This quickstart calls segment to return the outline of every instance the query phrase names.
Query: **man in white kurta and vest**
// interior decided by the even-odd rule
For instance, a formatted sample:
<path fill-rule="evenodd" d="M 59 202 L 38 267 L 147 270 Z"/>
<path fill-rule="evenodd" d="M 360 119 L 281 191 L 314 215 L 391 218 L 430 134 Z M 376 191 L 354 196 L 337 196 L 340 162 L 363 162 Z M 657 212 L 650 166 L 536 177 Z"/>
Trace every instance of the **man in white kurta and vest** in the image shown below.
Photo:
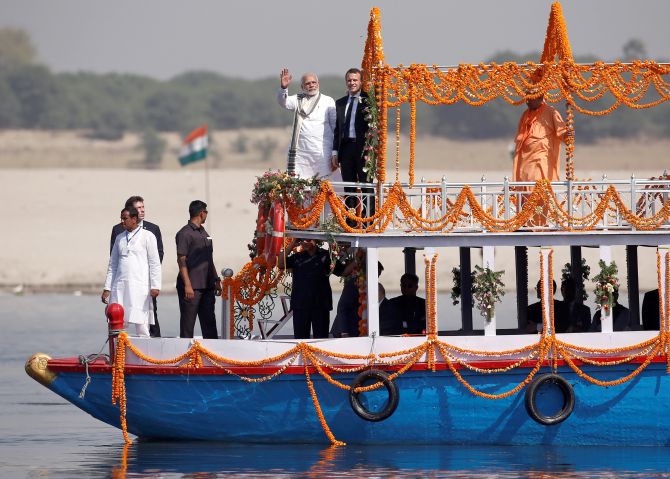
<path fill-rule="evenodd" d="M 161 286 L 161 266 L 156 237 L 151 231 L 142 228 L 139 224 L 139 214 L 137 208 L 129 207 L 121 210 L 121 221 L 125 230 L 116 237 L 110 258 L 104 289 L 101 296 L 103 303 L 117 303 L 124 307 L 124 328 L 134 325 L 136 335 L 149 337 L 149 326 L 154 323 L 153 306 L 152 298 L 158 297 Z"/>
<path fill-rule="evenodd" d="M 293 77 L 285 67 L 280 74 L 280 87 L 277 94 L 277 100 L 280 106 L 295 111 L 293 126 L 293 134 L 289 154 L 288 172 L 302 178 L 309 178 L 315 176 L 324 177 L 331 181 L 341 181 L 341 174 L 333 165 L 332 149 L 336 119 L 335 100 L 331 97 L 320 93 L 318 77 L 313 73 L 307 73 L 302 76 L 301 85 L 302 93 L 288 96 L 288 87 Z"/>

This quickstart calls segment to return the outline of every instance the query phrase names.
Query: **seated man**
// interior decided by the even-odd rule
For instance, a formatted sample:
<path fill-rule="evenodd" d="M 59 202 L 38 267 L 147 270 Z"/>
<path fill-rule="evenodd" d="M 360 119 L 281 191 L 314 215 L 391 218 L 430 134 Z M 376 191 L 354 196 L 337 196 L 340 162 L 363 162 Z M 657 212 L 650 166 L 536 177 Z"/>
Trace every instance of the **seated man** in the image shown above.
<path fill-rule="evenodd" d="M 425 333 L 426 327 L 426 300 L 416 295 L 418 288 L 419 279 L 417 275 L 410 273 L 405 273 L 400 279 L 401 295 L 390 300 L 398 316 L 404 334 L 421 334 Z"/>
<path fill-rule="evenodd" d="M 613 293 L 614 302 L 613 309 L 613 331 L 629 331 L 639 329 L 631 323 L 630 312 L 628 308 L 618 303 L 619 294 L 618 289 L 615 289 Z M 591 331 L 599 332 L 602 330 L 601 321 L 601 314 L 602 310 L 598 310 L 594 315 L 592 320 Z"/>
<path fill-rule="evenodd" d="M 660 305 L 659 290 L 656 289 L 645 293 L 642 304 L 642 325 L 644 330 L 660 330 Z"/>
<path fill-rule="evenodd" d="M 393 305 L 390 300 L 386 298 L 384 286 L 380 283 L 378 283 L 379 307 L 379 313 L 380 335 L 399 335 L 403 334 L 403 329 L 401 321 L 400 321 Z"/>
<path fill-rule="evenodd" d="M 541 279 L 536 286 L 536 294 L 539 301 L 535 303 L 528 305 L 527 310 L 527 322 L 526 333 L 541 332 L 543 324 L 541 295 Z M 552 298 L 554 305 L 554 327 L 556 333 L 563 333 L 568 331 L 569 323 L 569 319 L 564 302 L 553 298 L 556 291 L 557 285 L 553 280 Z"/>
<path fill-rule="evenodd" d="M 587 306 L 580 303 L 577 299 L 577 286 L 576 282 L 572 277 L 568 277 L 561 283 L 561 290 L 567 315 L 569 321 L 568 332 L 586 332 L 590 330 L 591 320 L 591 315 L 590 310 Z"/>

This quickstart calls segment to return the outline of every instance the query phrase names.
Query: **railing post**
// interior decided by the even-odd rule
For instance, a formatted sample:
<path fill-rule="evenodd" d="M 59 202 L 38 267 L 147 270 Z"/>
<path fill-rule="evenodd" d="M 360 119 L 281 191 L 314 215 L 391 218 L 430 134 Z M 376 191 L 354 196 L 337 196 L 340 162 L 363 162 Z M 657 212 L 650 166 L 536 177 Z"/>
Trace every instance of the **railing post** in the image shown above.
<path fill-rule="evenodd" d="M 629 208 L 632 214 L 636 215 L 638 213 L 636 210 L 636 179 L 634 174 L 631 174 L 630 183 L 630 206 Z M 631 228 L 634 229 L 635 225 L 631 223 Z"/>
<path fill-rule="evenodd" d="M 229 302 L 233 300 L 231 296 L 231 290 L 229 286 L 227 286 L 228 290 L 221 296 L 222 301 L 221 322 L 221 332 L 220 339 L 230 339 L 230 323 L 234 319 L 229 317 Z M 233 270 L 229 268 L 226 268 L 221 271 L 221 273 L 224 278 L 228 278 L 232 277 L 234 273 Z"/>
<path fill-rule="evenodd" d="M 572 191 L 573 187 L 573 180 L 568 178 L 567 182 L 567 202 L 568 224 L 569 228 L 572 229 L 573 206 L 573 195 Z"/>
<path fill-rule="evenodd" d="M 446 177 L 442 175 L 441 182 L 441 192 L 442 210 L 441 215 L 442 217 L 446 216 L 448 209 L 447 202 L 447 198 Z"/>
<path fill-rule="evenodd" d="M 480 194 L 481 192 L 480 200 L 480 204 L 483 210 L 486 211 L 487 206 L 487 202 L 486 193 L 487 189 L 485 185 L 486 179 L 485 175 L 482 175 L 481 179 L 480 188 Z M 482 230 L 484 230 L 483 226 L 482 225 Z"/>
<path fill-rule="evenodd" d="M 504 219 L 509 222 L 510 216 L 510 205 L 511 203 L 510 198 L 509 177 L 505 175 L 504 180 L 503 188 L 504 194 Z"/>

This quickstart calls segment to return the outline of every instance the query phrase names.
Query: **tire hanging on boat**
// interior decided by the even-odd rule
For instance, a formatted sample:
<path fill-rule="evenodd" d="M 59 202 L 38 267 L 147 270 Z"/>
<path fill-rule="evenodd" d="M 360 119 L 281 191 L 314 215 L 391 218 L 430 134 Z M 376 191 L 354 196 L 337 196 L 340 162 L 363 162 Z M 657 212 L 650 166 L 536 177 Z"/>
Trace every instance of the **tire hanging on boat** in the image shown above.
<path fill-rule="evenodd" d="M 389 375 L 385 372 L 377 369 L 372 369 L 362 372 L 356 376 L 351 386 L 349 397 L 350 403 L 353 410 L 358 416 L 365 420 L 373 422 L 377 422 L 385 420 L 393 414 L 398 406 L 399 398 L 399 393 L 397 385 L 389 379 Z M 384 407 L 381 411 L 376 412 L 368 410 L 360 401 L 360 393 L 355 391 L 357 387 L 361 387 L 364 383 L 371 379 L 383 383 L 388 393 L 388 400 Z"/>
<path fill-rule="evenodd" d="M 269 209 L 263 204 L 259 204 L 259 208 L 258 213 L 255 234 L 254 234 L 256 241 L 256 257 L 263 255 L 265 253 L 266 231 L 266 224 L 268 217 Z"/>
<path fill-rule="evenodd" d="M 533 379 L 527 388 L 525 396 L 525 406 L 528 413 L 531 418 L 540 424 L 548 426 L 558 424 L 568 418 L 574 410 L 575 402 L 575 397 L 574 390 L 571 384 L 561 376 L 555 373 L 547 373 Z M 540 412 L 537 403 L 537 397 L 538 391 L 544 384 L 553 384 L 557 386 L 561 392 L 563 397 L 563 406 L 556 414 L 548 416 Z"/>
<path fill-rule="evenodd" d="M 268 264 L 273 265 L 277 256 L 279 255 L 283 247 L 285 223 L 285 213 L 283 205 L 280 201 L 275 201 L 271 207 L 269 214 L 272 224 L 272 231 L 271 235 L 266 232 L 265 247 L 265 257 Z"/>

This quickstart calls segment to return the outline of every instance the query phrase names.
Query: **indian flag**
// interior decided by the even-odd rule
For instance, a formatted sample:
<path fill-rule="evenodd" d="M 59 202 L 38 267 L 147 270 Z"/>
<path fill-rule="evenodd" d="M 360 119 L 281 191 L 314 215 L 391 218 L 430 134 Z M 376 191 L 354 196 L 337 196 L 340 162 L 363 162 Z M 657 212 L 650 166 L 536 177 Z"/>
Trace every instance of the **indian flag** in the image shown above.
<path fill-rule="evenodd" d="M 179 157 L 179 161 L 182 166 L 194 162 L 204 159 L 207 155 L 208 141 L 208 129 L 207 125 L 203 125 L 191 132 L 183 141 Z"/>

